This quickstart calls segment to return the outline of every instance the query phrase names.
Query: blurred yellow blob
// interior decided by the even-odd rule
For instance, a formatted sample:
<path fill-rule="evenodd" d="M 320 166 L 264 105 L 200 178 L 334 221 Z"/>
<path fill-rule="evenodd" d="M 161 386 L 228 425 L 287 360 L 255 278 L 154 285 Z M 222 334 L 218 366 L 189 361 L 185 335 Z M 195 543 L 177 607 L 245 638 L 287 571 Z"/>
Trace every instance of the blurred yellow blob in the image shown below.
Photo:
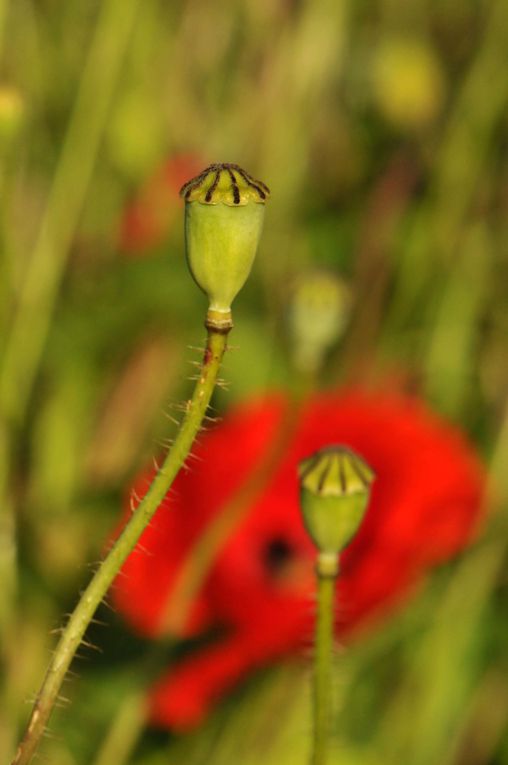
<path fill-rule="evenodd" d="M 288 306 L 287 320 L 292 350 L 293 363 L 296 369 L 303 373 L 316 373 L 323 363 L 327 353 L 342 336 L 349 317 L 352 296 L 349 286 L 335 273 L 317 268 L 303 272 L 294 282 Z"/>
<path fill-rule="evenodd" d="M 425 127 L 437 117 L 443 104 L 445 89 L 444 76 L 441 65 L 432 48 L 421 40 L 407 38 L 391 37 L 383 40 L 378 47 L 373 57 L 372 74 L 373 97 L 384 118 L 400 129 L 409 130 Z"/>
<path fill-rule="evenodd" d="M 4 144 L 10 141 L 18 133 L 24 117 L 25 107 L 22 97 L 18 90 L 10 86 L 4 85 L 0 87 L 0 143 Z"/>

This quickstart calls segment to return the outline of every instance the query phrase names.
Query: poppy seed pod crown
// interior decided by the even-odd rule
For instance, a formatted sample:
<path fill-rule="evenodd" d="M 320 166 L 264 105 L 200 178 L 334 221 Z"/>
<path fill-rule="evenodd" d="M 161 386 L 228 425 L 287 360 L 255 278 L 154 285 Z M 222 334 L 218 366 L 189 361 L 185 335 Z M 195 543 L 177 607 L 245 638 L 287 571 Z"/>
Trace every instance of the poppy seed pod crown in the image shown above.
<path fill-rule="evenodd" d="M 330 446 L 320 450 L 299 464 L 301 508 L 306 529 L 319 550 L 326 553 L 339 553 L 347 546 L 357 532 L 366 511 L 370 495 L 370 486 L 375 477 L 373 472 L 366 462 L 348 448 L 341 446 Z"/>
<path fill-rule="evenodd" d="M 270 194 L 268 187 L 263 183 L 254 179 L 236 164 L 223 163 L 211 165 L 181 188 L 180 194 L 185 201 L 185 236 L 187 261 L 193 278 L 209 299 L 209 310 L 208 319 L 217 326 L 231 327 L 231 303 L 248 278 L 256 252 L 262 230 L 265 203 Z"/>

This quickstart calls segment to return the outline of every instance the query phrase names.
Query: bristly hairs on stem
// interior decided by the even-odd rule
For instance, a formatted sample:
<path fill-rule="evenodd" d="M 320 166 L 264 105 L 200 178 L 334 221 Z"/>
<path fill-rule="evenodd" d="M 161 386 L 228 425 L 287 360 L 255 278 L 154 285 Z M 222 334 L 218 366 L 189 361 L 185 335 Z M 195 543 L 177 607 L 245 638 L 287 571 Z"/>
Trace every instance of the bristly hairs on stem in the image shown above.
<path fill-rule="evenodd" d="M 248 277 L 261 233 L 265 202 L 270 192 L 262 182 L 255 181 L 236 164 L 212 165 L 181 189 L 185 200 L 185 232 L 187 261 L 195 281 L 208 296 L 209 306 L 206 318 L 207 339 L 200 370 L 192 397 L 183 406 L 184 417 L 172 447 L 154 477 L 147 492 L 133 511 L 127 523 L 88 584 L 62 632 L 36 700 L 28 724 L 13 761 L 12 765 L 29 765 L 45 731 L 66 674 L 96 610 L 158 508 L 164 501 L 179 470 L 184 466 L 207 411 L 227 345 L 227 339 L 232 326 L 231 303 Z"/>
<path fill-rule="evenodd" d="M 209 329 L 207 346 L 208 352 L 203 359 L 203 372 L 195 387 L 194 395 L 187 403 L 185 417 L 172 449 L 157 472 L 147 493 L 136 507 L 126 525 L 83 593 L 77 606 L 64 628 L 35 703 L 27 729 L 13 761 L 13 765 L 28 765 L 44 732 L 68 668 L 80 645 L 84 644 L 83 636 L 96 610 L 129 554 L 136 545 L 140 536 L 166 495 L 180 468 L 184 465 L 202 421 L 215 385 L 218 372 L 227 341 L 227 334 Z"/>

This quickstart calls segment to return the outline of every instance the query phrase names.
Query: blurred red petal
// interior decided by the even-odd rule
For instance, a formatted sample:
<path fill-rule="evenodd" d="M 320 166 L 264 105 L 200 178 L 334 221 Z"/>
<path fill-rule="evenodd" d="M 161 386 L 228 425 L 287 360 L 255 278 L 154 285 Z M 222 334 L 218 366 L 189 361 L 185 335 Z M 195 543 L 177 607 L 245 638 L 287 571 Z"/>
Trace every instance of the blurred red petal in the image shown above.
<path fill-rule="evenodd" d="M 168 159 L 147 181 L 135 199 L 127 205 L 119 225 L 119 248 L 123 253 L 137 255 L 162 244 L 168 235 L 172 225 L 176 219 L 180 208 L 179 190 L 185 182 L 197 174 L 203 168 L 203 162 L 194 154 L 179 154 Z"/>
<path fill-rule="evenodd" d="M 199 722 L 213 703 L 251 670 L 297 649 L 312 636 L 313 548 L 300 521 L 296 465 L 301 458 L 330 443 L 345 443 L 363 456 L 376 472 L 370 505 L 360 531 L 342 557 L 338 594 L 337 627 L 344 637 L 388 614 L 433 567 L 460 551 L 472 538 L 479 521 L 484 481 L 484 469 L 461 433 L 429 411 L 423 403 L 408 397 L 351 391 L 314 396 L 300 408 L 292 440 L 260 496 L 228 539 L 208 575 L 185 630 L 187 634 L 213 623 L 224 627 L 226 637 L 191 654 L 155 687 L 151 705 L 155 723 L 181 729 Z M 134 628 L 147 635 L 158 635 L 160 621 L 180 568 L 206 524 L 236 492 L 267 451 L 286 415 L 292 416 L 284 396 L 273 396 L 239 406 L 202 438 L 194 451 L 202 459 L 188 472 L 182 472 L 175 483 L 175 493 L 157 513 L 152 526 L 142 535 L 141 546 L 148 551 L 132 553 L 125 565 L 114 596 L 117 606 Z M 282 555 L 285 575 L 276 567 Z"/>

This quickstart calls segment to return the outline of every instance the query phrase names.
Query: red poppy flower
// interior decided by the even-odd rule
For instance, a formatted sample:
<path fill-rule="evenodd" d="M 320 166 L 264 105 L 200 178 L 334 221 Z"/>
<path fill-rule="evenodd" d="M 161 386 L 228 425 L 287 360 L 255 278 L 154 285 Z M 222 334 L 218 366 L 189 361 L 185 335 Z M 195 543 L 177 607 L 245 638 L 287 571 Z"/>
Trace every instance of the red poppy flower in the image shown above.
<path fill-rule="evenodd" d="M 214 702 L 253 669 L 299 649 L 312 634 L 313 549 L 300 520 L 296 466 L 301 458 L 330 443 L 344 443 L 362 455 L 376 472 L 370 505 L 360 531 L 342 556 L 338 590 L 337 631 L 345 638 L 389 612 L 423 576 L 427 570 L 461 550 L 472 537 L 479 517 L 484 474 L 471 448 L 457 430 L 437 418 L 421 402 L 405 397 L 350 392 L 315 396 L 306 402 L 296 416 L 291 439 L 266 485 L 221 550 L 192 606 L 183 634 L 189 635 L 217 626 L 224 628 L 219 638 L 187 656 L 160 679 L 151 692 L 151 718 L 155 724 L 180 729 L 191 727 L 204 717 Z M 284 396 L 274 396 L 240 406 L 203 437 L 194 454 L 200 458 L 188 472 L 182 471 L 171 493 L 142 537 L 140 547 L 128 558 L 114 594 L 115 604 L 135 630 L 147 636 L 157 636 L 182 565 L 207 524 L 244 483 L 271 446 L 285 416 L 292 413 Z"/>

